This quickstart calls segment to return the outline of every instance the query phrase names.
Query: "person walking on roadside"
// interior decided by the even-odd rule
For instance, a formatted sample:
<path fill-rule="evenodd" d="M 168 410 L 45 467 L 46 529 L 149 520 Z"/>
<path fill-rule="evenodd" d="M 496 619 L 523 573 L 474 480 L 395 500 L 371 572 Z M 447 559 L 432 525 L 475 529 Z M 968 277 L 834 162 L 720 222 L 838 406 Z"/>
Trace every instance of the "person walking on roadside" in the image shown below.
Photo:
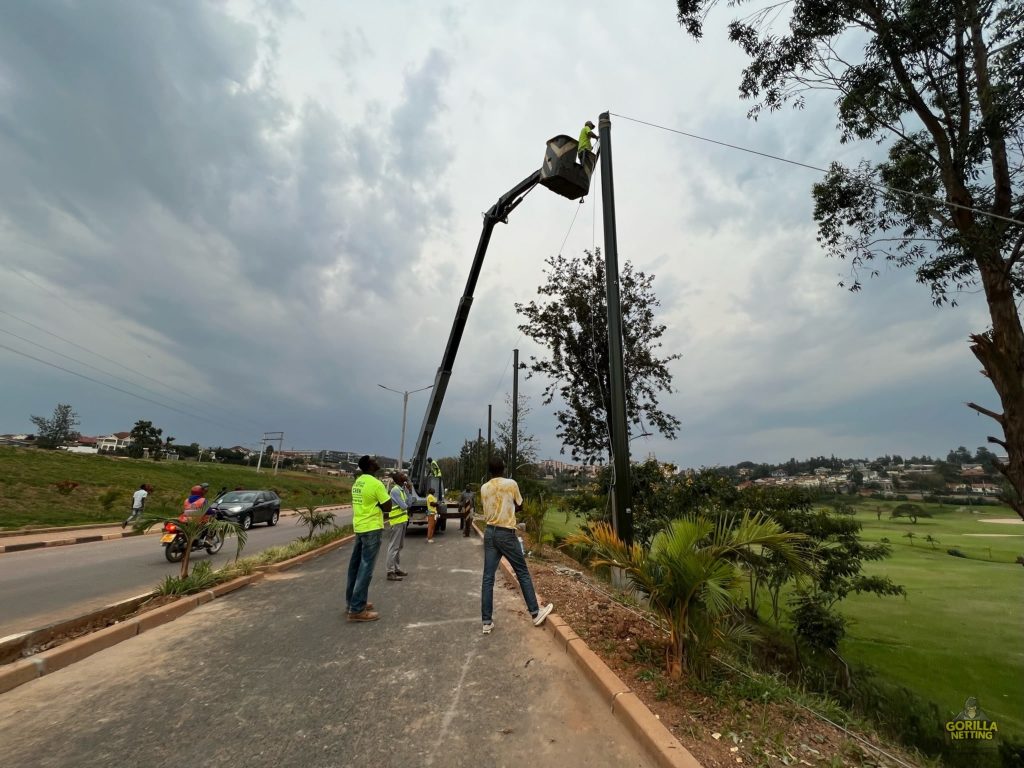
<path fill-rule="evenodd" d="M 474 502 L 474 497 L 470 485 L 466 485 L 464 490 L 460 497 L 459 504 L 462 521 L 463 537 L 469 537 L 470 535 Z"/>
<path fill-rule="evenodd" d="M 141 484 L 138 489 L 133 493 L 131 510 L 129 516 L 122 524 L 123 529 L 140 517 L 143 511 L 146 499 L 153 488 L 146 484 Z"/>
<path fill-rule="evenodd" d="M 493 617 L 493 591 L 496 570 L 502 557 L 509 561 L 517 577 L 524 600 L 535 626 L 540 626 L 554 608 L 550 601 L 543 609 L 539 606 L 532 580 L 518 539 L 516 513 L 522 510 L 523 500 L 518 485 L 514 480 L 504 477 L 505 465 L 501 457 L 493 457 L 489 463 L 489 480 L 481 486 L 480 492 L 486 526 L 484 534 L 484 566 L 481 597 L 483 634 L 490 634 L 494 628 Z"/>
<path fill-rule="evenodd" d="M 365 622 L 379 619 L 379 615 L 368 601 L 369 586 L 382 539 L 385 514 L 390 515 L 392 500 L 383 484 L 375 475 L 381 470 L 378 462 L 372 456 L 364 455 L 358 460 L 358 467 L 362 473 L 355 481 L 351 489 L 354 532 L 356 536 L 349 565 L 346 592 L 347 620 L 354 622 Z"/>
<path fill-rule="evenodd" d="M 389 515 L 390 533 L 386 564 L 387 568 L 387 580 L 392 581 L 400 581 L 409 574 L 400 569 L 400 552 L 404 545 L 404 540 L 408 524 L 408 494 L 412 490 L 407 476 L 402 471 L 396 471 L 391 476 L 394 483 L 391 489 L 390 494 L 392 505 Z"/>

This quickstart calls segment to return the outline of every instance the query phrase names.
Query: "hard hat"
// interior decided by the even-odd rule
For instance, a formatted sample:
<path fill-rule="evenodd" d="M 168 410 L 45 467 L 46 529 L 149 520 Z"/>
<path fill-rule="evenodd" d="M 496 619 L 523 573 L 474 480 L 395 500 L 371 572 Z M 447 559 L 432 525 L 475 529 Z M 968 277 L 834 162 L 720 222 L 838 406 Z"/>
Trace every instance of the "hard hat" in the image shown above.
<path fill-rule="evenodd" d="M 594 128 L 595 126 L 593 122 L 589 120 L 587 120 L 585 124 L 587 126 L 591 128 Z"/>

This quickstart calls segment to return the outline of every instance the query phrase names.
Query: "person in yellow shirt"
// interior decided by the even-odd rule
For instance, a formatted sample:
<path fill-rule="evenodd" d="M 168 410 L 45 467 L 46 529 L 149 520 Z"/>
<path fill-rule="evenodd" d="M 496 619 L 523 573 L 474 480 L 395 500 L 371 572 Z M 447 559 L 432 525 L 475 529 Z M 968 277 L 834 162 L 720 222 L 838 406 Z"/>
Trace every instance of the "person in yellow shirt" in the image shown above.
<path fill-rule="evenodd" d="M 426 502 L 427 502 L 428 523 L 427 540 L 428 543 L 433 543 L 435 529 L 438 513 L 438 506 L 437 499 L 432 489 L 428 489 Z"/>
<path fill-rule="evenodd" d="M 392 500 L 383 483 L 375 475 L 381 469 L 375 458 L 365 455 L 359 459 L 358 466 L 362 473 L 354 482 L 351 491 L 355 541 L 349 565 L 346 591 L 347 619 L 353 622 L 365 622 L 379 620 L 379 615 L 368 601 L 368 592 L 375 562 L 381 546 L 384 524 L 384 515 L 390 515 Z"/>
<path fill-rule="evenodd" d="M 539 607 L 534 587 L 517 534 L 516 513 L 522 510 L 523 500 L 518 485 L 514 480 L 504 477 L 505 467 L 503 459 L 494 456 L 489 463 L 489 480 L 481 486 L 480 491 L 486 528 L 484 534 L 484 566 L 481 597 L 482 607 L 483 634 L 490 634 L 494 628 L 493 617 L 493 590 L 496 570 L 502 557 L 508 560 L 516 574 L 522 594 L 535 626 L 540 626 L 554 608 L 550 602 L 544 608 Z"/>
<path fill-rule="evenodd" d="M 577 153 L 580 164 L 585 166 L 586 153 L 593 152 L 592 139 L 600 139 L 597 133 L 593 132 L 595 127 L 593 121 L 587 120 L 584 125 L 579 136 Z"/>

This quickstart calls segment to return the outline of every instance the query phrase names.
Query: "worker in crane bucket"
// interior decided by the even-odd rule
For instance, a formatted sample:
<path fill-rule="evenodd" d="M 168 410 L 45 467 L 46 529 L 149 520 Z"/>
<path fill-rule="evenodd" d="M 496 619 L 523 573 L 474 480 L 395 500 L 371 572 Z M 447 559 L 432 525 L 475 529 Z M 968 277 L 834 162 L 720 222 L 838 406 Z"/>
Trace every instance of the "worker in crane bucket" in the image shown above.
<path fill-rule="evenodd" d="M 587 120 L 581 130 L 578 142 L 577 156 L 581 165 L 585 165 L 584 158 L 584 152 L 593 152 L 592 139 L 599 140 L 600 138 L 594 130 L 595 126 L 592 121 Z"/>

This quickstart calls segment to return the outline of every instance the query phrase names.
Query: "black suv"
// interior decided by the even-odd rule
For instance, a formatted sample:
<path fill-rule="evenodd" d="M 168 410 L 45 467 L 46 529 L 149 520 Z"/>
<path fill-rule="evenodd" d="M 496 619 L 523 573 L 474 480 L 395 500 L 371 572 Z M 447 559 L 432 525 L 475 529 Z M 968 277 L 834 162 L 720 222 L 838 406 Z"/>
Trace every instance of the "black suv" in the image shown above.
<path fill-rule="evenodd" d="M 279 520 L 281 500 L 275 492 L 268 490 L 236 490 L 223 493 L 209 508 L 208 513 L 224 519 L 238 523 L 243 529 L 248 530 L 255 523 L 265 523 L 269 526 L 275 526 Z"/>

